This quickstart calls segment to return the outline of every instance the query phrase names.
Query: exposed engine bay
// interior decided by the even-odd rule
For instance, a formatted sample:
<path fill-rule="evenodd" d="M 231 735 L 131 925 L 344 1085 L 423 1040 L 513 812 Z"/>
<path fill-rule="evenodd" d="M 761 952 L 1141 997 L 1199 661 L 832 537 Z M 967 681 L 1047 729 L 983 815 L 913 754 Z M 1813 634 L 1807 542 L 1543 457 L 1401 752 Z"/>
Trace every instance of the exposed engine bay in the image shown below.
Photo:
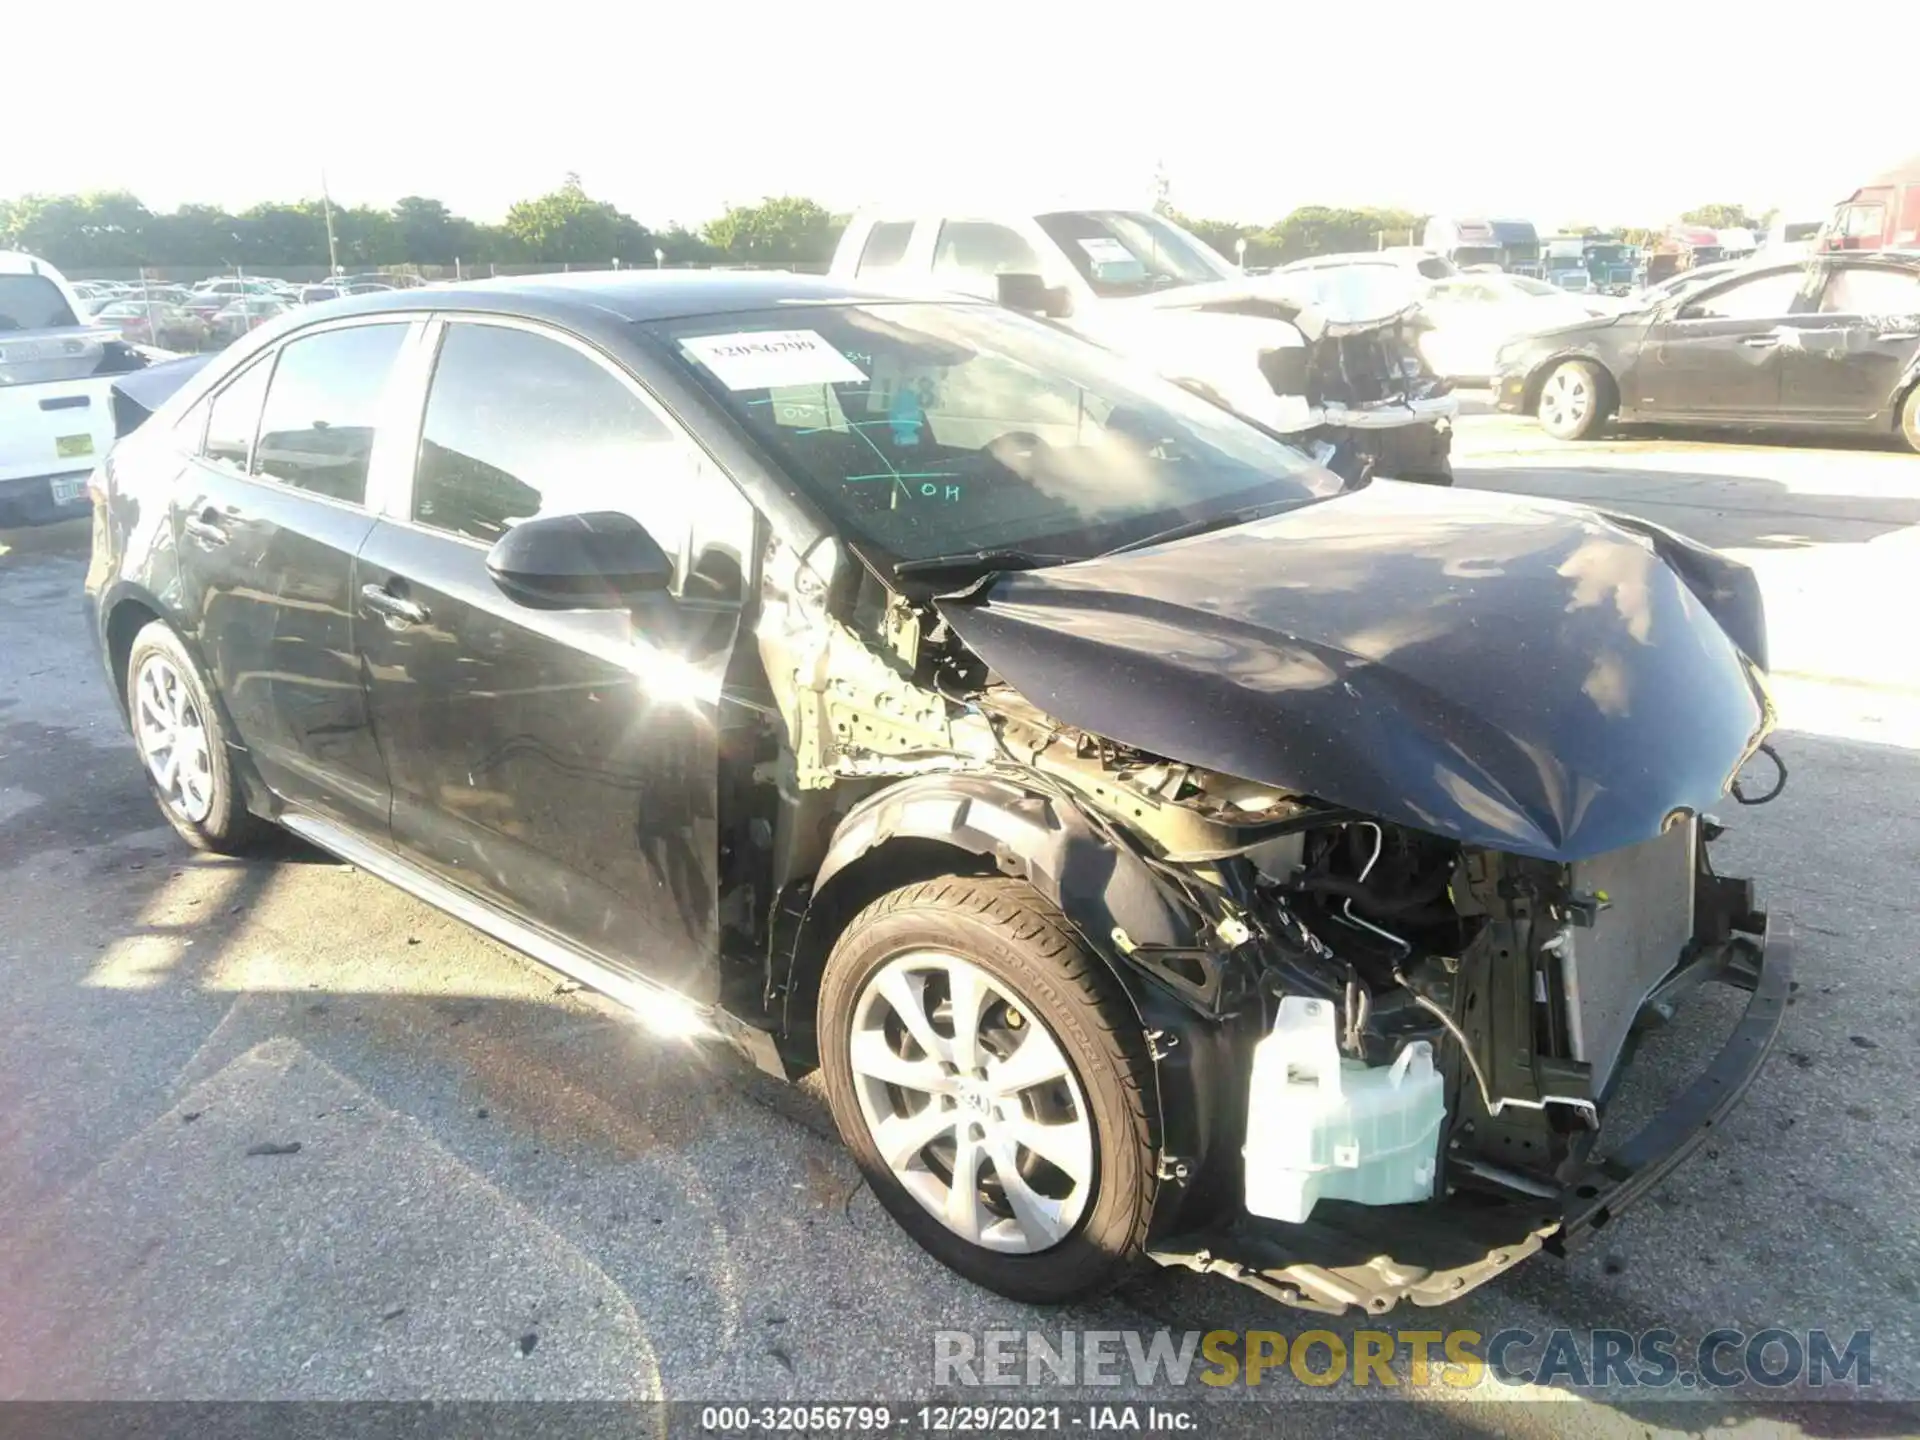
<path fill-rule="evenodd" d="M 1167 923 L 1157 934 L 1136 933 L 1096 883 L 1060 882 L 1060 903 L 1093 947 L 1128 975 L 1144 1016 L 1179 1012 L 1179 1025 L 1151 1020 L 1165 1064 L 1200 1065 L 1178 1045 L 1216 1050 L 1201 1069 L 1229 1094 L 1204 1098 L 1205 1123 L 1169 1124 L 1162 1169 L 1189 1197 L 1156 1260 L 1226 1272 L 1286 1302 L 1322 1310 L 1448 1301 L 1573 1229 L 1606 1105 L 1639 1028 L 1686 983 L 1713 978 L 1753 988 L 1746 937 L 1765 931 L 1748 885 L 1714 876 L 1705 855 L 1717 825 L 1681 811 L 1654 837 L 1572 863 L 1501 851 L 1116 741 L 1046 713 L 963 643 L 936 603 L 906 598 L 830 546 L 804 559 L 776 544 L 768 554 L 757 641 L 772 695 L 735 733 L 721 798 L 729 835 L 721 918 L 754 966 L 774 1028 L 805 1040 L 806 1018 L 783 1007 L 803 992 L 808 918 L 829 903 L 840 855 L 900 845 L 898 808 L 847 842 L 885 797 L 920 783 L 976 776 L 1035 806 L 1042 828 L 1083 827 L 1092 846 L 1137 872 Z M 1260 1041 L 1278 1030 L 1284 1004 L 1305 1001 L 1324 1026 L 1350 1090 L 1378 1090 L 1393 1118 L 1389 1080 L 1430 1056 L 1445 1100 L 1437 1136 L 1374 1175 L 1312 1178 L 1339 1199 L 1305 1200 L 1280 1219 L 1249 1212 L 1255 1152 L 1271 1122 L 1250 1130 L 1248 1114 L 1287 1115 L 1248 1089 Z M 983 841 L 982 864 L 1033 876 L 1015 833 Z M 1349 1126 L 1318 1170 L 1363 1171 L 1370 1161 Z M 943 819 L 907 841 L 945 849 Z M 985 806 L 986 791 L 952 810 L 954 828 Z M 1420 1223 L 1409 1216 L 1441 1208 L 1448 1218 Z"/>
<path fill-rule="evenodd" d="M 1452 400 L 1449 382 L 1432 371 L 1419 352 L 1419 337 L 1426 323 L 1417 306 L 1365 318 L 1342 317 L 1284 294 L 1254 291 L 1216 296 L 1195 306 L 1205 313 L 1249 316 L 1285 322 L 1301 335 L 1301 346 L 1264 351 L 1259 370 L 1277 396 L 1303 396 L 1315 422 L 1309 429 L 1289 431 L 1287 438 L 1343 478 L 1359 483 L 1376 475 L 1433 483 L 1451 482 Z"/>

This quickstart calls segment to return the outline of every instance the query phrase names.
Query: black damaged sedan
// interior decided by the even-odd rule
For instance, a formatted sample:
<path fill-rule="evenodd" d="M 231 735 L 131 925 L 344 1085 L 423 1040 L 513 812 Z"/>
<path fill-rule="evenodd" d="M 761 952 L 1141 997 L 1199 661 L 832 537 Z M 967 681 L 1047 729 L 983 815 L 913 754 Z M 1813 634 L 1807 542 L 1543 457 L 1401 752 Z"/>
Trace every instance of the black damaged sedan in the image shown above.
<path fill-rule="evenodd" d="M 1839 432 L 1899 440 L 1920 451 L 1920 251 L 1847 253 L 1730 268 L 1696 285 L 1662 287 L 1614 315 L 1520 337 L 1498 351 L 1495 402 L 1503 412 L 1535 414 L 1545 432 L 1563 441 L 1592 439 L 1613 418 L 1631 422 Z"/>
<path fill-rule="evenodd" d="M 1762 607 L 1750 572 L 1657 527 L 1556 504 L 1384 483 L 1353 490 L 1270 437 L 1084 343 L 991 305 L 904 300 L 790 275 L 564 276 L 354 298 L 285 316 L 199 369 L 147 372 L 140 401 L 154 410 L 93 477 L 92 630 L 161 809 L 190 844 L 239 853 L 279 824 L 634 1008 L 730 1039 L 770 1071 L 822 1070 L 837 1123 L 883 1205 L 931 1253 L 985 1287 L 1039 1302 L 1087 1294 L 1145 1260 L 1225 1273 L 1287 1303 L 1331 1311 L 1450 1300 L 1538 1250 L 1576 1244 L 1671 1169 L 1746 1089 L 1778 1029 L 1788 980 L 1749 885 L 1710 868 L 1715 810 L 1771 729 Z M 1726 1048 L 1638 1135 L 1609 1134 L 1606 1115 L 1644 1024 L 1702 981 L 1752 992 Z"/>

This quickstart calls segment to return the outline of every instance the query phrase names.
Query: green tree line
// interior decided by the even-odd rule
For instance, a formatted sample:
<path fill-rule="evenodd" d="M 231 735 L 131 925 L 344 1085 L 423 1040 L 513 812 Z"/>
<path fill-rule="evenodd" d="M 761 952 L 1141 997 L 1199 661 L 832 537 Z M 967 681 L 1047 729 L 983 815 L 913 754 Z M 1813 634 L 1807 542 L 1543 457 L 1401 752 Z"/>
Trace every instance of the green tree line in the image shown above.
<path fill-rule="evenodd" d="M 442 201 L 422 196 L 405 196 L 391 207 L 331 206 L 334 253 L 346 271 L 384 265 L 469 265 L 541 263 L 652 265 L 657 259 L 680 265 L 734 260 L 781 264 L 826 262 L 845 222 L 809 199 L 784 196 L 730 209 L 696 231 L 676 224 L 653 229 L 609 203 L 587 195 L 577 176 L 568 175 L 559 189 L 512 205 L 500 224 L 487 224 L 456 215 Z M 213 205 L 186 204 L 171 212 L 154 211 L 129 192 L 103 192 L 81 195 L 30 195 L 0 202 L 0 247 L 40 255 L 62 269 L 83 270 L 185 266 L 265 268 L 328 264 L 327 206 L 319 199 L 259 204 L 235 214 Z"/>
<path fill-rule="evenodd" d="M 456 215 L 440 200 L 414 195 L 386 207 L 332 206 L 334 252 L 343 270 L 406 264 L 441 266 L 538 263 L 621 265 L 735 263 L 820 265 L 828 261 L 847 219 L 804 197 L 780 196 L 730 208 L 696 229 L 674 224 L 654 228 L 586 193 L 577 175 L 568 175 L 557 190 L 514 204 L 496 225 Z M 259 204 L 235 214 L 213 205 L 186 204 L 170 212 L 153 211 L 131 193 L 117 191 L 77 195 L 30 195 L 0 202 L 0 248 L 24 250 L 72 271 L 200 266 L 210 269 L 323 266 L 328 262 L 327 208 L 317 199 Z M 1302 206 L 1270 224 L 1248 224 L 1179 214 L 1163 197 L 1156 207 L 1225 255 L 1258 267 L 1319 255 L 1418 242 L 1427 216 L 1398 208 Z M 1762 226 L 1766 221 L 1734 205 L 1709 205 L 1685 213 L 1688 223 Z M 1632 243 L 1647 243 L 1660 231 L 1635 225 L 1611 231 Z M 1591 233 L 1594 226 L 1564 226 L 1567 233 Z"/>

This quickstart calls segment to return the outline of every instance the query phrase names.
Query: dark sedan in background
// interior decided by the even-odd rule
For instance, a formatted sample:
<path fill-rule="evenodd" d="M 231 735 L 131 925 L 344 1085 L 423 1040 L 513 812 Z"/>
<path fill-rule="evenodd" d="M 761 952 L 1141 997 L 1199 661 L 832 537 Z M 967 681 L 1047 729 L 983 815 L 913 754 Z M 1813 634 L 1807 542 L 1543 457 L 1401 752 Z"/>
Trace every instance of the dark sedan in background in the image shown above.
<path fill-rule="evenodd" d="M 1566 440 L 1591 438 L 1610 420 L 1846 431 L 1899 437 L 1920 450 L 1920 251 L 1883 253 L 1743 267 L 1680 295 L 1664 296 L 1645 308 L 1524 337 L 1502 348 L 1498 358 L 1496 401 L 1503 411 L 1536 414 L 1547 433 Z"/>

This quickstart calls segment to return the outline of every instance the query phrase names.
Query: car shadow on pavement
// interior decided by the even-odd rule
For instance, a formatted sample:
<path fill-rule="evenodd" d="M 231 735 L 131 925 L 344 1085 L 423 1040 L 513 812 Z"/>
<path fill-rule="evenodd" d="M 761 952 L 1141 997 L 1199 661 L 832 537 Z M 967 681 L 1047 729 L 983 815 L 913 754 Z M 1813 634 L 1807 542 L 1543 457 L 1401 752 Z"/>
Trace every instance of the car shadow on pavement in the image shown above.
<path fill-rule="evenodd" d="M 35 1260 L 13 1276 L 35 1294 L 108 1285 L 104 1263 L 83 1261 L 90 1246 L 141 1270 L 148 1291 L 165 1281 L 176 1328 L 212 1330 L 243 1301 L 244 1285 L 180 1293 L 189 1261 L 141 1245 L 185 1243 L 172 1203 L 143 1189 L 151 1167 L 197 1176 L 196 1205 L 272 1203 L 282 1184 L 327 1187 L 329 1204 L 286 1195 L 299 1226 L 333 1225 L 339 1205 L 389 1206 L 451 1188 L 484 1234 L 532 1235 L 520 1211 L 537 1218 L 543 1238 L 525 1262 L 604 1284 L 685 1395 L 697 1337 L 738 1309 L 804 1294 L 802 1320 L 885 1307 L 894 1355 L 839 1357 L 814 1329 L 746 1318 L 786 1360 L 762 1393 L 879 1394 L 877 1374 L 922 1387 L 927 1332 L 989 1323 L 1044 1328 L 1329 1330 L 1351 1348 L 1356 1330 L 1462 1327 L 1488 1334 L 1510 1325 L 1702 1330 L 1722 1313 L 1693 1287 L 1658 1305 L 1599 1270 L 1540 1257 L 1444 1313 L 1329 1319 L 1285 1310 L 1220 1280 L 1150 1272 L 1111 1300 L 1054 1312 L 1011 1306 L 958 1284 L 897 1234 L 860 1183 L 815 1092 L 762 1078 L 722 1047 L 646 1037 L 628 1018 L 384 885 L 296 843 L 245 861 L 196 856 L 168 832 L 123 831 L 115 841 L 83 847 L 128 918 L 117 945 L 186 935 L 193 945 L 123 989 L 111 955 L 48 953 L 49 982 L 75 986 L 85 1032 L 108 1040 L 192 1001 L 199 1016 L 180 1038 L 191 1059 L 161 1090 L 141 1089 L 112 1141 L 31 1204 Z M 458 1289 L 468 1278 L 389 1263 L 391 1240 L 337 1248 L 328 1264 L 377 1298 L 319 1338 L 325 1363 L 376 1354 L 383 1315 L 412 1313 L 416 1329 L 441 1312 L 423 1287 Z M 74 1384 L 138 1364 L 163 1393 L 192 1388 L 205 1354 L 174 1345 L 141 1359 L 152 1316 L 91 1292 L 96 1369 L 68 1372 Z M 1887 1411 L 1750 1401 L 1722 1403 L 1745 1418 L 1789 1419 L 1810 1436 L 1887 1434 Z M 1394 1433 L 1464 1436 L 1500 1432 L 1502 1423 L 1476 1406 L 1412 1407 Z M 1737 1112 L 1725 1145 L 1751 1157 L 1768 1103 L 1787 1103 L 1804 1076 L 1776 1062 L 1753 1110 Z M 1623 1415 L 1691 1430 L 1703 1412 L 1629 1398 L 1598 1402 Z M 1366 1408 L 1311 1406 L 1308 1433 L 1376 1434 Z M 282 1244 L 263 1221 L 255 1268 L 294 1267 L 312 1244 L 297 1227 Z M 347 954 L 296 948 L 286 928 L 294 914 L 318 937 L 357 936 Z M 578 1335 L 595 1322 L 577 1306 L 513 1332 Z M 1271 1410 L 1227 1405 L 1223 1433 L 1270 1433 Z M 262 1046 L 313 1056 L 262 1072 Z M 702 1396 L 743 1393 L 745 1361 Z M 432 1244 L 432 1230 L 418 1229 L 407 1255 Z M 149 804 L 136 777 L 121 794 Z M 1659 1258 L 1641 1223 L 1638 1251 Z M 201 1226 L 195 1235 L 211 1244 L 226 1232 Z"/>
<path fill-rule="evenodd" d="M 1912 452 L 1892 429 L 1879 433 L 1780 428 L 1751 429 L 1734 426 L 1662 425 L 1615 421 L 1605 427 L 1598 438 L 1608 439 L 1724 446 L 1739 445 L 1774 449 L 1882 452 L 1911 456 Z"/>
<path fill-rule="evenodd" d="M 1577 502 L 1644 518 L 1719 549 L 1797 549 L 1836 544 L 1861 544 L 1920 525 L 1920 495 L 1849 495 L 1799 492 L 1776 480 L 1761 477 L 1595 465 L 1456 467 L 1456 484 L 1464 488 Z M 1621 490 L 1616 498 L 1605 493 L 1613 483 Z"/>

